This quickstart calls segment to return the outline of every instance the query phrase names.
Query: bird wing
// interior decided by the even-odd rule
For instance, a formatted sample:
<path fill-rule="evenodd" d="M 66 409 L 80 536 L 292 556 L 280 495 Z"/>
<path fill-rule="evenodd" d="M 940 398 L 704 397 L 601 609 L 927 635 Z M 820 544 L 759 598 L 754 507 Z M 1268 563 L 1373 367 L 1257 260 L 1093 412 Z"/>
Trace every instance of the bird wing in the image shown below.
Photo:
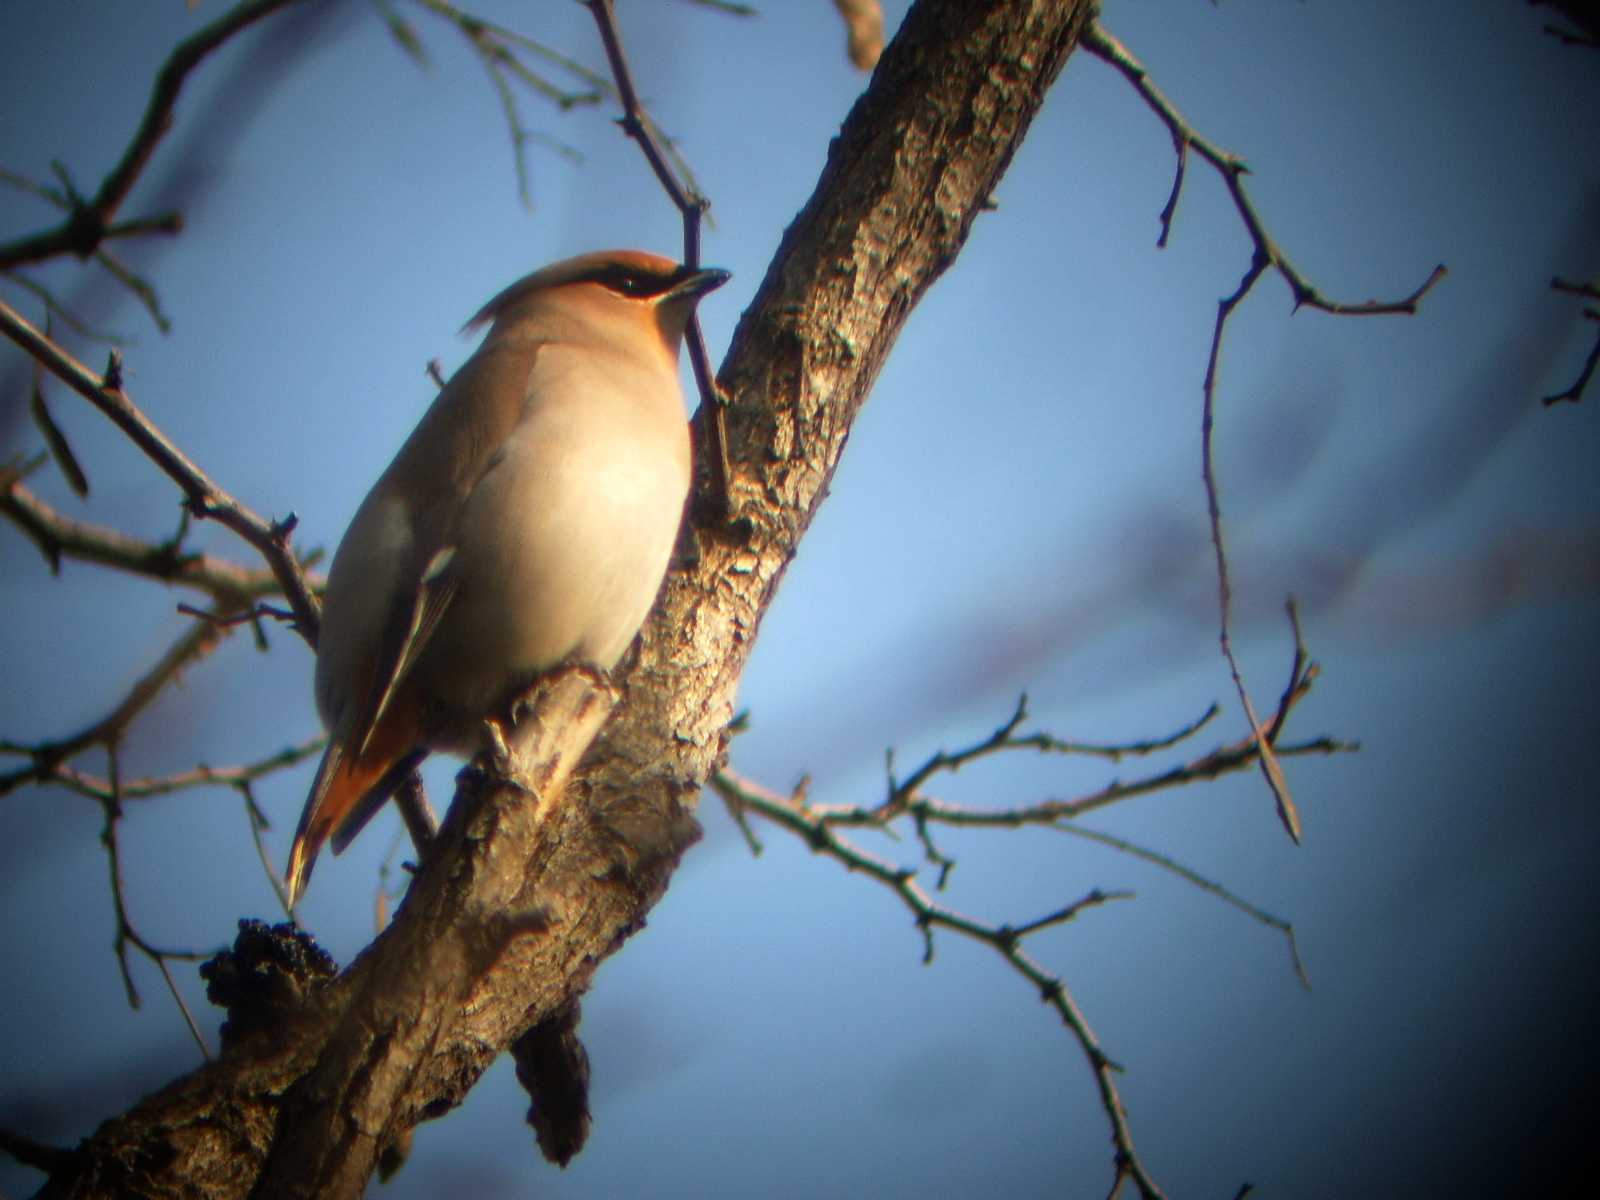
<path fill-rule="evenodd" d="M 457 588 L 449 570 L 454 548 L 444 547 L 431 556 L 414 589 L 398 591 L 367 671 L 367 691 L 350 729 L 331 739 L 318 768 L 292 844 L 287 878 L 291 906 L 303 891 L 319 848 L 331 839 L 335 853 L 341 852 L 385 803 L 402 780 L 428 753 L 419 745 L 424 733 L 422 707 L 417 696 L 408 695 L 398 704 L 399 689 L 450 604 Z"/>
<path fill-rule="evenodd" d="M 398 688 L 405 681 L 457 594 L 458 576 L 451 568 L 456 554 L 456 525 L 467 497 L 502 456 L 504 442 L 515 426 L 540 348 L 532 343 L 501 344 L 491 340 L 469 359 L 443 389 L 399 453 L 379 487 L 402 499 L 408 543 L 404 557 L 418 573 L 414 585 L 398 578 L 370 665 L 370 683 L 345 737 L 363 755 Z"/>
<path fill-rule="evenodd" d="M 351 718 L 335 717 L 335 733 L 320 764 L 292 846 L 288 874 L 291 903 L 300 897 L 321 844 L 331 839 L 336 852 L 349 843 L 426 753 L 425 699 L 403 687 L 458 595 L 455 528 L 464 500 L 500 459 L 501 448 L 520 416 L 540 345 L 534 342 L 491 337 L 443 389 L 358 512 L 345 538 L 367 548 L 347 569 L 346 606 L 359 594 L 388 593 L 387 603 L 370 604 L 348 635 L 352 640 L 336 683 L 332 712 L 348 711 Z"/>
<path fill-rule="evenodd" d="M 366 754 L 374 733 L 389 707 L 396 690 L 419 658 L 457 591 L 457 580 L 448 570 L 455 556 L 455 546 L 444 546 L 431 556 L 415 589 L 404 603 L 395 606 L 380 644 L 373 675 L 373 687 L 368 701 L 350 733 L 350 741 L 357 746 L 358 757 Z"/>

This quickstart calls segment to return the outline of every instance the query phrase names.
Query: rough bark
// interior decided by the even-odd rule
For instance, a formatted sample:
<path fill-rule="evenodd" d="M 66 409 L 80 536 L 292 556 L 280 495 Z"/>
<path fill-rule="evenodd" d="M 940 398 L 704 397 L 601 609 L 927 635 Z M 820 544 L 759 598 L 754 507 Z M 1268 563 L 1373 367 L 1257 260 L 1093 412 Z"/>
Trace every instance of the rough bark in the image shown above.
<path fill-rule="evenodd" d="M 734 694 L 761 618 L 833 474 L 852 422 L 912 307 L 958 253 L 1094 8 L 1087 0 L 919 0 L 840 131 L 814 194 L 792 224 L 734 338 L 719 381 L 727 394 L 734 520 L 697 531 L 698 561 L 672 576 L 631 668 L 622 676 L 616 712 L 555 803 L 559 780 L 609 710 L 610 696 L 578 672 L 556 678 L 512 736 L 510 762 L 467 774 L 435 847 L 390 926 L 337 980 L 315 989 L 271 1028 L 232 1036 L 220 1057 L 104 1124 L 47 1184 L 48 1196 L 358 1197 L 386 1149 L 404 1142 L 415 1123 L 450 1110 L 500 1052 L 582 994 L 598 964 L 642 924 L 698 830 L 690 811 L 701 786 L 724 754 Z"/>

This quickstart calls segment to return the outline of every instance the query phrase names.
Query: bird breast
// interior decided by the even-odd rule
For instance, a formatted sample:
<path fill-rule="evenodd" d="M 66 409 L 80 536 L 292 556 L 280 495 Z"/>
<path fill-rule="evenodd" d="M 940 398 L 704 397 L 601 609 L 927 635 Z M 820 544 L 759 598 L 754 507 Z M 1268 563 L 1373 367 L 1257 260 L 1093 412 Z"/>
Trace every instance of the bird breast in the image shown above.
<path fill-rule="evenodd" d="M 477 742 L 483 718 L 540 671 L 572 658 L 610 668 L 620 659 L 653 605 L 676 538 L 690 476 L 687 429 L 676 376 L 617 363 L 606 371 L 562 346 L 546 346 L 539 353 L 522 416 L 463 501 L 454 528 L 455 598 L 414 669 L 415 681 L 430 706 L 440 748 L 468 748 Z"/>

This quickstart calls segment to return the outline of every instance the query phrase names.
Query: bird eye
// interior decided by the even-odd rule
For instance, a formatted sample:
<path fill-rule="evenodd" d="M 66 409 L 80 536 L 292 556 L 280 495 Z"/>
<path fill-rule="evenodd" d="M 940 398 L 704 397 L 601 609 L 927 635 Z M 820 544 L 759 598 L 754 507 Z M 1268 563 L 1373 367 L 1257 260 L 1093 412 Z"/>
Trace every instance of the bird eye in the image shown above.
<path fill-rule="evenodd" d="M 605 272 L 599 281 L 608 288 L 620 294 L 631 297 L 647 296 L 651 291 L 649 283 L 643 276 L 624 266 L 614 266 Z"/>

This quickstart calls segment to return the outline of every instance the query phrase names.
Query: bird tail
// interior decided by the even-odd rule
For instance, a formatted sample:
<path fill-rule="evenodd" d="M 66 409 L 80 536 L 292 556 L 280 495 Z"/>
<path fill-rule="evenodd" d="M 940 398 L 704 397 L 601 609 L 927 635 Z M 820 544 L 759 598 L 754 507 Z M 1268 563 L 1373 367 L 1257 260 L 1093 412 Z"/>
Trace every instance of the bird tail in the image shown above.
<path fill-rule="evenodd" d="M 295 834 L 285 873 L 289 906 L 292 910 L 303 895 L 316 858 L 323 845 L 333 838 L 335 854 L 342 850 L 389 796 L 400 781 L 426 752 L 417 750 L 418 724 L 413 715 L 403 707 L 391 710 L 369 738 L 363 754 L 347 753 L 345 739 L 332 738 L 322 757 Z"/>

